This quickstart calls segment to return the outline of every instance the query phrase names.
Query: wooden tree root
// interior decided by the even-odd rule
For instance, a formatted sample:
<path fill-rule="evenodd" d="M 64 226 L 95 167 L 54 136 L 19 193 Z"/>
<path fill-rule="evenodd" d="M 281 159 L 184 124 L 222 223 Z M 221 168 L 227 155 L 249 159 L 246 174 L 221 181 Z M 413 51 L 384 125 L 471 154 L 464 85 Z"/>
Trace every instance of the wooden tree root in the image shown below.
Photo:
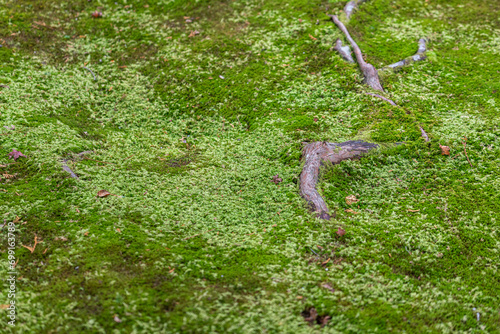
<path fill-rule="evenodd" d="M 364 82 L 368 85 L 375 90 L 381 91 L 383 92 L 384 90 L 380 82 L 377 70 L 372 64 L 366 63 L 364 59 L 361 51 L 359 47 L 350 35 L 344 24 L 340 21 L 336 15 L 327 15 L 331 17 L 333 21 L 345 35 L 350 44 L 353 49 L 356 59 L 365 78 Z"/>
<path fill-rule="evenodd" d="M 319 142 L 314 142 L 307 145 L 303 151 L 303 158 L 305 162 L 303 169 L 300 176 L 300 194 L 310 205 L 312 210 L 317 213 L 318 218 L 329 220 L 331 217 L 325 202 L 316 189 L 316 185 L 318 181 L 320 166 L 326 161 L 337 164 L 344 160 L 349 159 L 357 158 L 371 150 L 378 147 L 378 145 L 361 141 L 348 141 L 341 143 Z"/>
<path fill-rule="evenodd" d="M 394 70 L 410 64 L 414 62 L 425 60 L 427 58 L 426 55 L 427 48 L 426 43 L 427 45 L 427 41 L 425 38 L 421 38 L 418 42 L 419 47 L 416 54 L 412 56 L 406 58 L 397 62 L 380 69 L 379 71 L 390 70 Z"/>
<path fill-rule="evenodd" d="M 369 0 L 352 0 L 354 1 L 350 1 L 345 5 L 344 9 L 344 13 L 346 17 L 347 21 L 349 20 L 352 15 L 354 11 L 358 9 L 360 5 Z"/>
<path fill-rule="evenodd" d="M 72 178 L 79 178 L 69 167 L 66 162 L 70 159 L 64 159 L 62 165 L 62 169 L 67 172 L 69 173 Z M 85 152 L 78 153 L 77 156 L 82 157 L 87 154 L 93 153 L 93 151 L 83 151 Z"/>
<path fill-rule="evenodd" d="M 334 49 L 340 54 L 342 58 L 348 62 L 352 63 L 356 63 L 355 62 L 351 54 L 351 51 L 349 46 L 348 45 L 342 46 L 342 43 L 340 39 L 337 39 Z"/>

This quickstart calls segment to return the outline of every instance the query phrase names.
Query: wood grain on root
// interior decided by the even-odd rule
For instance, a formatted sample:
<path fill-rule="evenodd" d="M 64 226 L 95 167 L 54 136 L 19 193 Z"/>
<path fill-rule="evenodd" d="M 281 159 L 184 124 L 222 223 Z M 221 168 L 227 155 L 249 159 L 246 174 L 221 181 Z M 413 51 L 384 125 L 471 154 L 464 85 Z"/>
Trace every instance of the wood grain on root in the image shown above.
<path fill-rule="evenodd" d="M 341 40 L 339 39 L 337 39 L 335 44 L 334 49 L 340 54 L 343 59 L 349 62 L 354 63 L 356 63 L 355 62 L 351 54 L 351 51 L 349 46 L 347 45 L 343 46 Z"/>
<path fill-rule="evenodd" d="M 330 216 L 329 211 L 323 199 L 316 189 L 316 185 L 318 181 L 320 167 L 325 161 L 337 164 L 346 159 L 351 159 L 359 157 L 370 150 L 378 147 L 378 145 L 361 141 L 349 141 L 341 143 L 319 142 L 314 142 L 307 145 L 303 151 L 303 158 L 305 162 L 303 169 L 300 176 L 300 194 L 310 205 L 313 211 L 322 219 L 330 220 Z"/>
<path fill-rule="evenodd" d="M 353 49 L 357 61 L 363 74 L 365 83 L 375 90 L 384 91 L 379 78 L 377 70 L 374 66 L 366 62 L 363 57 L 362 53 L 359 47 L 354 40 L 353 40 L 344 24 L 340 21 L 336 15 L 329 15 L 333 21 L 345 35 L 350 44 Z"/>
<path fill-rule="evenodd" d="M 425 60 L 427 58 L 426 55 L 427 48 L 426 43 L 427 45 L 427 41 L 425 38 L 421 38 L 418 42 L 418 48 L 417 53 L 412 56 L 406 58 L 397 62 L 380 69 L 380 71 L 387 70 L 394 70 L 401 67 L 406 66 L 414 62 Z"/>

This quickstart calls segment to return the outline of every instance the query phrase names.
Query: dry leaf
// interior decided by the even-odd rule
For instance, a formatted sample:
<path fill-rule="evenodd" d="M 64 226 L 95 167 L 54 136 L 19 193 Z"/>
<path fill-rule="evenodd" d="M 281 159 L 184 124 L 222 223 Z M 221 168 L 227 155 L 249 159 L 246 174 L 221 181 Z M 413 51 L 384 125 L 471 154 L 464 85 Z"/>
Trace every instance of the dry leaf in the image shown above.
<path fill-rule="evenodd" d="M 114 321 L 118 323 L 121 323 L 122 321 L 117 315 L 116 313 L 114 316 Z"/>
<path fill-rule="evenodd" d="M 309 37 L 313 40 L 317 40 L 317 38 L 316 38 L 310 34 L 309 33 Z"/>
<path fill-rule="evenodd" d="M 106 197 L 112 194 L 106 190 L 101 190 L 97 193 L 97 197 L 104 198 L 102 197 Z"/>
<path fill-rule="evenodd" d="M 84 233 L 84 236 L 88 236 L 89 231 L 88 233 L 88 231 Z"/>
<path fill-rule="evenodd" d="M 16 216 L 16 217 L 13 222 L 14 223 L 18 223 L 20 221 L 20 217 Z"/>
<path fill-rule="evenodd" d="M 323 282 L 322 287 L 332 292 L 334 292 L 335 291 L 333 287 L 328 283 L 324 283 Z"/>
<path fill-rule="evenodd" d="M 298 301 L 299 300 L 303 299 L 303 297 L 301 296 L 297 296 Z"/>
<path fill-rule="evenodd" d="M 282 178 L 280 178 L 278 174 L 274 176 L 273 175 L 272 183 L 273 181 L 276 185 L 277 184 L 281 182 L 282 182 Z"/>
<path fill-rule="evenodd" d="M 330 260 L 330 258 L 327 259 L 329 260 L 324 261 L 322 264 L 322 265 L 326 265 Z"/>
<path fill-rule="evenodd" d="M 444 155 L 450 155 L 450 147 L 446 146 L 439 145 L 439 146 L 441 150 L 441 154 Z"/>
<path fill-rule="evenodd" d="M 345 235 L 346 231 L 340 227 L 339 227 L 337 231 L 335 232 L 340 236 L 341 236 Z"/>
<path fill-rule="evenodd" d="M 6 309 L 10 307 L 10 304 L 1 304 L 0 307 L 0 309 Z"/>
<path fill-rule="evenodd" d="M 37 244 L 41 242 L 42 241 L 38 242 L 38 239 L 36 235 L 35 234 L 34 242 L 34 246 L 32 247 L 24 245 L 21 246 L 24 247 L 30 250 L 31 253 L 33 253 L 35 249 Z"/>
<path fill-rule="evenodd" d="M 408 209 L 407 211 L 410 212 L 419 212 L 420 210 L 419 209 L 417 210 Z"/>
<path fill-rule="evenodd" d="M 356 212 L 352 209 L 347 209 L 344 211 L 350 213 L 354 214 L 358 214 L 358 212 Z"/>
<path fill-rule="evenodd" d="M 121 230 L 118 228 L 115 230 L 119 233 L 121 233 Z"/>
<path fill-rule="evenodd" d="M 345 200 L 348 205 L 350 205 L 359 201 L 354 195 L 350 195 L 346 197 Z"/>
<path fill-rule="evenodd" d="M 169 273 L 173 273 L 175 269 L 176 268 L 171 268 L 173 269 L 169 270 Z"/>
<path fill-rule="evenodd" d="M 27 158 L 27 156 L 20 152 L 14 149 L 13 148 L 12 152 L 8 153 L 9 158 L 14 159 L 15 162 L 18 158 L 23 157 Z"/>

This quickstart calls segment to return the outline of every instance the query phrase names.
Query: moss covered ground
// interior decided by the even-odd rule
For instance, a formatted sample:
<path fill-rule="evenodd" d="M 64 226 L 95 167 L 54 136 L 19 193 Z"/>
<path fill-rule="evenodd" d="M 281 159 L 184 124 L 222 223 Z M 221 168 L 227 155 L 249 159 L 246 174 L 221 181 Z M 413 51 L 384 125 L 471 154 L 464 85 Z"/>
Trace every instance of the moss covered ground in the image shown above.
<path fill-rule="evenodd" d="M 1 333 L 340 333 L 402 332 L 411 333 L 500 332 L 500 194 L 500 80 L 500 3 L 486 0 L 373 0 L 363 5 L 346 25 L 370 62 L 379 68 L 414 54 L 420 37 L 429 38 L 428 60 L 382 75 L 385 95 L 398 103 L 398 108 L 370 96 L 356 65 L 344 62 L 332 49 L 332 43 L 343 36 L 325 14 L 340 13 L 346 1 L 329 0 L 73 0 L 0 0 L 0 212 L 3 222 L 0 272 L 4 281 L 8 271 L 7 223 L 16 222 L 17 326 L 7 326 L 7 311 L 0 308 Z M 319 140 L 337 142 L 360 139 L 380 144 L 380 149 L 360 160 L 324 167 L 318 188 L 337 218 L 327 221 L 316 219 L 297 192 L 303 143 Z M 327 323 L 306 323 L 302 313 L 314 308 Z M 15 149 L 27 155 L 14 162 L 7 154 Z M 1 304 L 8 304 L 6 282 L 0 292 Z M 80 178 L 75 179 L 62 169 L 64 161 Z M 418 127 L 424 126 L 432 141 L 425 143 Z M 354 195 L 360 201 L 347 206 L 345 196 Z M 451 147 L 451 155 L 441 155 L 440 144 Z M 42 240 L 32 252 L 22 245 L 33 246 L 35 236 Z M 95 197 L 102 188 L 115 196 Z M 284 180 L 277 185 L 271 181 L 275 174 Z M 336 232 L 340 226 L 347 232 L 341 237 Z M 103 17 L 91 17 L 97 10 Z"/>

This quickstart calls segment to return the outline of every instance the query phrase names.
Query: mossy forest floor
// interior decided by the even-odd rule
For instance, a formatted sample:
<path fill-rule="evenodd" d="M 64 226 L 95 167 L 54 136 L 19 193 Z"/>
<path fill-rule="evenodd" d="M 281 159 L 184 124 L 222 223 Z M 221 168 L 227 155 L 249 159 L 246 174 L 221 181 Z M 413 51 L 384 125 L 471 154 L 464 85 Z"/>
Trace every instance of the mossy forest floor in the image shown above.
<path fill-rule="evenodd" d="M 409 333 L 496 332 L 500 331 L 500 126 L 500 2 L 488 0 L 373 0 L 363 4 L 347 25 L 369 62 L 379 68 L 414 54 L 420 37 L 429 38 L 428 60 L 381 76 L 388 97 L 399 103 L 397 108 L 369 95 L 356 64 L 345 63 L 331 47 L 342 34 L 326 15 L 341 12 L 345 0 L 71 0 L 0 0 L 0 224 L 16 221 L 17 326 L 8 326 L 7 310 L 0 309 L 0 333 L 340 333 L 403 332 Z M 320 140 L 336 142 L 356 139 L 379 143 L 381 148 L 360 160 L 324 168 L 318 188 L 336 217 L 330 221 L 319 220 L 309 211 L 298 190 L 303 143 Z M 2 308 L 8 303 L 8 276 L 7 228 L 4 224 L 1 235 Z M 302 313 L 314 308 L 327 325 L 306 322 Z M 14 148 L 28 156 L 14 161 L 7 156 Z M 62 169 L 64 159 L 80 179 L 75 179 Z M 432 142 L 425 143 L 417 126 L 424 126 Z M 451 147 L 451 155 L 441 155 L 439 144 Z M 347 206 L 345 196 L 354 195 L 360 201 Z M 32 252 L 22 245 L 33 246 L 35 235 L 41 241 Z M 103 188 L 116 196 L 95 197 Z M 99 19 L 90 15 L 96 10 L 103 13 Z M 341 237 L 336 232 L 340 226 L 347 232 Z M 283 182 L 271 182 L 277 173 Z"/>

